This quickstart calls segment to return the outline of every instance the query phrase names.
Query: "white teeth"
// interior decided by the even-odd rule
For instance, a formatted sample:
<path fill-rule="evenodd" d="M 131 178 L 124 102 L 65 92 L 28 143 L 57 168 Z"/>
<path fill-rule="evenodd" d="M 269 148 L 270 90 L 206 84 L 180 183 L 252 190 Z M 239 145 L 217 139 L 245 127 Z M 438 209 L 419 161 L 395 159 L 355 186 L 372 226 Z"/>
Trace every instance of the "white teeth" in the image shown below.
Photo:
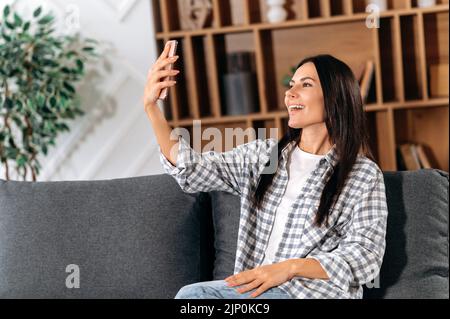
<path fill-rule="evenodd" d="M 302 105 L 292 105 L 288 107 L 290 108 L 288 109 L 303 109 L 306 107 Z"/>

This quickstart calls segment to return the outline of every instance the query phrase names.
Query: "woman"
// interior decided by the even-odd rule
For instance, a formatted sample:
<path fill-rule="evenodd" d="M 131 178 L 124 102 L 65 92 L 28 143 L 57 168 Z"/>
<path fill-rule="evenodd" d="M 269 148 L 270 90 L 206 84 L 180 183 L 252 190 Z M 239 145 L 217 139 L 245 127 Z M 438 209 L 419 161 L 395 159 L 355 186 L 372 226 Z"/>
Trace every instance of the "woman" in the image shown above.
<path fill-rule="evenodd" d="M 144 97 L 145 110 L 152 124 L 160 146 L 160 158 L 165 170 L 174 177 L 185 192 L 193 192 L 219 190 L 241 195 L 241 213 L 234 274 L 224 280 L 197 283 L 183 287 L 175 298 L 362 298 L 362 285 L 371 281 L 378 275 L 384 254 L 387 212 L 383 174 L 370 155 L 363 105 L 358 84 L 349 67 L 341 61 L 329 55 L 320 55 L 305 59 L 298 66 L 285 97 L 285 103 L 289 113 L 289 132 L 279 141 L 274 139 L 256 140 L 224 153 L 210 152 L 198 154 L 180 136 L 177 141 L 170 141 L 171 129 L 156 103 L 161 88 L 175 86 L 175 81 L 160 82 L 161 78 L 177 75 L 179 71 L 165 71 L 161 69 L 177 59 L 167 59 L 167 47 L 150 71 Z M 276 161 L 276 170 L 267 172 L 271 159 Z"/>

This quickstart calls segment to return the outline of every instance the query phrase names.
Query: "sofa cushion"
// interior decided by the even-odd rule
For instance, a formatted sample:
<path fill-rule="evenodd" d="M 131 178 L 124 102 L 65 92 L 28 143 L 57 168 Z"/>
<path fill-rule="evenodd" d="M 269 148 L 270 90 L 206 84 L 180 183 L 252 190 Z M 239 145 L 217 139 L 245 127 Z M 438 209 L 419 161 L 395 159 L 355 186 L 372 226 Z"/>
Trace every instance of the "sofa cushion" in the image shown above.
<path fill-rule="evenodd" d="M 178 290 L 186 284 L 211 279 L 212 275 L 211 261 L 213 257 L 208 247 L 212 239 L 209 196 L 203 193 L 195 194 L 183 193 L 173 178 L 167 175 L 153 176 L 103 181 L 57 182 L 41 182 L 37 183 L 0 181 L 0 298 L 173 298 Z M 80 289 L 66 289 L 66 279 L 72 272 L 66 273 L 66 267 L 72 264 L 78 265 L 80 273 Z"/>
<path fill-rule="evenodd" d="M 448 223 L 448 173 L 439 170 L 427 169 L 426 170 L 395 172 L 388 172 L 384 174 L 387 200 L 389 212 L 388 221 L 386 250 L 381 270 L 379 288 L 365 289 L 365 298 L 449 298 L 449 288 Z"/>
<path fill-rule="evenodd" d="M 213 274 L 214 280 L 222 280 L 233 274 L 236 253 L 240 213 L 240 197 L 229 193 L 215 191 L 210 193 L 211 199 L 213 223 L 214 225 L 214 239 L 215 257 Z"/>

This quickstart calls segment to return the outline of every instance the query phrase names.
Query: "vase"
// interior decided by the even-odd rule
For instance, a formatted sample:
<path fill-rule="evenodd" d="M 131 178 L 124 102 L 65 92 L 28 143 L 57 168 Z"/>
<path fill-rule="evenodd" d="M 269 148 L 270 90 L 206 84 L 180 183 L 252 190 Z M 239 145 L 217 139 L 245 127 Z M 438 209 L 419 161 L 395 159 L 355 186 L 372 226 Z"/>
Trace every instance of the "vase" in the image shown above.
<path fill-rule="evenodd" d="M 417 2 L 417 6 L 420 8 L 422 8 L 431 7 L 436 5 L 436 0 L 418 0 Z"/>
<path fill-rule="evenodd" d="M 223 78 L 225 106 L 225 115 L 244 115 L 253 113 L 257 111 L 258 100 L 256 83 L 257 81 L 255 74 L 251 72 L 236 72 L 223 75 Z"/>
<path fill-rule="evenodd" d="M 277 23 L 285 21 L 287 18 L 288 14 L 284 7 L 286 0 L 266 0 L 267 5 L 268 7 L 267 18 L 270 23 Z"/>

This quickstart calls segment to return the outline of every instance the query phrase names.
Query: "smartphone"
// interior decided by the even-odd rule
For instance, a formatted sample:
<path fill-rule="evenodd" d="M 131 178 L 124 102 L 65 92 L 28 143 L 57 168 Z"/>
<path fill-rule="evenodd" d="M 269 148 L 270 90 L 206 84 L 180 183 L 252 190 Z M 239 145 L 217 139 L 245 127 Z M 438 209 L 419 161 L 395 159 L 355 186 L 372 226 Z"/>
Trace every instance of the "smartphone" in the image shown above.
<path fill-rule="evenodd" d="M 171 46 L 169 52 L 168 57 L 172 57 L 176 55 L 178 45 L 178 41 L 176 40 L 171 40 L 166 43 Z M 164 100 L 167 98 L 168 92 L 168 88 L 164 88 L 161 92 L 159 98 L 160 100 Z M 166 70 L 172 70 L 173 68 L 173 63 L 166 67 Z M 164 77 L 163 81 L 167 81 L 170 80 L 170 76 L 165 78 Z"/>

